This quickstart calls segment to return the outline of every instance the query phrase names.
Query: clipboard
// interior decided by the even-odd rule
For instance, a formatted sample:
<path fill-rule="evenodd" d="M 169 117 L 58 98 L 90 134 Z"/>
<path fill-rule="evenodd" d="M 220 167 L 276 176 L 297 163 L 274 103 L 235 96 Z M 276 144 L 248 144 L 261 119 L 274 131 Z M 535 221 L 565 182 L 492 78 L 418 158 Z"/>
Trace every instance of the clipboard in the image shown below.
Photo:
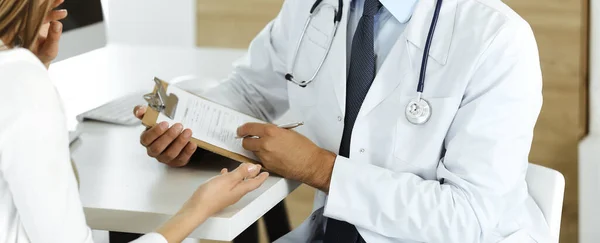
<path fill-rule="evenodd" d="M 148 104 L 148 108 L 142 120 L 142 124 L 147 127 L 152 127 L 156 125 L 159 114 L 161 113 L 171 119 L 174 119 L 176 113 L 179 100 L 175 94 L 171 94 L 167 95 L 168 83 L 156 77 L 154 78 L 155 86 L 153 92 L 143 95 Z M 200 148 L 220 155 L 239 162 L 259 164 L 260 162 L 242 155 L 217 146 L 211 144 L 193 137 L 192 135 L 191 142 L 195 144 Z"/>

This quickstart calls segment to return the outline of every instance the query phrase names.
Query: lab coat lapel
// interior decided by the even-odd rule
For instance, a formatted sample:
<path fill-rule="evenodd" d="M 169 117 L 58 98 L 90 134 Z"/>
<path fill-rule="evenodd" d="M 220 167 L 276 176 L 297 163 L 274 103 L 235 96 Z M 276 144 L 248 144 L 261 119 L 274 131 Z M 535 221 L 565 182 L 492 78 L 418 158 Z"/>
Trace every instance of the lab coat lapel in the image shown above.
<path fill-rule="evenodd" d="M 442 6 L 433 37 L 431 48 L 428 56 L 441 65 L 445 65 L 447 61 L 452 39 L 456 14 L 457 4 L 457 0 L 443 0 Z M 421 0 L 416 6 L 412 17 L 405 31 L 408 41 L 418 48 L 422 56 L 433 15 L 437 0 Z"/>
<path fill-rule="evenodd" d="M 416 6 L 410 21 L 405 30 L 396 43 L 380 68 L 357 117 L 365 116 L 392 93 L 401 82 L 410 82 L 414 83 L 415 95 L 421 66 L 421 61 L 425 44 L 435 7 L 435 0 L 421 0 Z M 447 60 L 453 32 L 456 9 L 456 0 L 444 0 L 431 46 L 429 57 L 440 65 L 445 65 Z M 430 61 L 428 65 L 434 65 Z"/>
<path fill-rule="evenodd" d="M 328 56 L 332 60 L 329 64 L 330 75 L 330 81 L 333 83 L 334 89 L 341 112 L 345 113 L 346 86 L 347 74 L 347 43 L 346 45 L 347 37 L 347 28 L 349 11 L 350 1 L 352 0 L 343 0 L 343 14 L 333 42 L 332 47 Z"/>
<path fill-rule="evenodd" d="M 380 103 L 393 92 L 402 81 L 411 79 L 415 76 L 411 73 L 415 66 L 411 62 L 411 56 L 408 50 L 408 42 L 405 35 L 401 35 L 380 68 L 367 94 L 359 112 L 358 117 L 364 116 Z"/>

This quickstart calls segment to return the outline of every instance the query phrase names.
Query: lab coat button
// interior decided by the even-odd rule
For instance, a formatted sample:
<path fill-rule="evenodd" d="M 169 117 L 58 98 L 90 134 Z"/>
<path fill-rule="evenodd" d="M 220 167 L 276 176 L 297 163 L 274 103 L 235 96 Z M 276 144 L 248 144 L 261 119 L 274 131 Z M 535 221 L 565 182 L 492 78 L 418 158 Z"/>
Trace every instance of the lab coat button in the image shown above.
<path fill-rule="evenodd" d="M 364 147 L 363 149 L 362 147 L 359 151 L 360 153 L 364 153 L 365 151 Z"/>
<path fill-rule="evenodd" d="M 340 116 L 337 117 L 338 121 L 342 121 L 342 117 Z"/>

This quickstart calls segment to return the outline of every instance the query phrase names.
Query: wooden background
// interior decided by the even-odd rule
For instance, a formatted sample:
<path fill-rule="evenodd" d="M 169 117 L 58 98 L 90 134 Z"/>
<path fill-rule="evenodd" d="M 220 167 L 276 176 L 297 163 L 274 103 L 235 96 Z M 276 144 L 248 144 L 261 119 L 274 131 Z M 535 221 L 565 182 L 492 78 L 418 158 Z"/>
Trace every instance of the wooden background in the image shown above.
<path fill-rule="evenodd" d="M 579 141 L 587 131 L 587 109 L 586 105 L 587 83 L 587 0 L 504 0 L 532 25 L 538 42 L 544 78 L 544 105 L 535 132 L 534 142 L 530 158 L 532 162 L 559 170 L 565 175 L 567 184 L 561 234 L 561 242 L 577 242 L 577 223 L 578 219 L 577 204 L 577 146 Z M 278 12 L 283 0 L 197 0 L 197 46 L 227 47 L 246 48 L 252 39 Z M 287 199 L 292 224 L 295 228 L 309 215 L 312 204 L 312 196 L 314 191 L 304 185 Z"/>
<path fill-rule="evenodd" d="M 566 180 L 566 188 L 561 231 L 561 242 L 573 243 L 578 242 L 577 228 L 578 224 L 578 184 L 577 147 L 580 140 L 587 131 L 587 110 L 586 105 L 587 83 L 587 1 L 577 0 L 508 0 L 504 1 L 528 21 L 533 29 L 539 46 L 544 82 L 544 103 L 541 114 L 536 127 L 534 141 L 530 158 L 532 162 L 553 168 L 563 173 Z"/>

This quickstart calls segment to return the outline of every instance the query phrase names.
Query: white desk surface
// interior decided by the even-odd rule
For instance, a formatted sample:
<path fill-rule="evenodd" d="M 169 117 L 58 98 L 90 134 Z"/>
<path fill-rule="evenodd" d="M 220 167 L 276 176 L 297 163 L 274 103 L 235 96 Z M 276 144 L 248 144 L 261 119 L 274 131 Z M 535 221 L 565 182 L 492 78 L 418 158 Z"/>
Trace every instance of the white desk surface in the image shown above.
<path fill-rule="evenodd" d="M 137 233 L 151 232 L 176 212 L 198 186 L 218 173 L 222 167 L 235 168 L 236 163 L 213 156 L 185 168 L 170 168 L 148 157 L 145 150 L 139 143 L 139 136 L 144 127 L 129 127 L 93 122 L 83 122 L 83 135 L 72 146 L 72 156 L 80 174 L 80 193 L 88 224 L 92 229 Z M 112 45 L 52 65 L 50 72 L 64 103 L 70 126 L 74 124 L 76 115 L 125 94 L 141 90 L 151 90 L 153 86 L 152 78 L 156 76 L 168 80 L 181 75 L 196 75 L 201 80 L 207 80 L 203 86 L 213 86 L 230 72 L 232 61 L 243 55 L 244 51 L 225 49 L 177 48 L 116 46 Z M 193 233 L 190 238 L 230 241 L 293 191 L 299 183 L 271 175 L 262 187 L 246 196 L 241 201 L 210 218 Z"/>

